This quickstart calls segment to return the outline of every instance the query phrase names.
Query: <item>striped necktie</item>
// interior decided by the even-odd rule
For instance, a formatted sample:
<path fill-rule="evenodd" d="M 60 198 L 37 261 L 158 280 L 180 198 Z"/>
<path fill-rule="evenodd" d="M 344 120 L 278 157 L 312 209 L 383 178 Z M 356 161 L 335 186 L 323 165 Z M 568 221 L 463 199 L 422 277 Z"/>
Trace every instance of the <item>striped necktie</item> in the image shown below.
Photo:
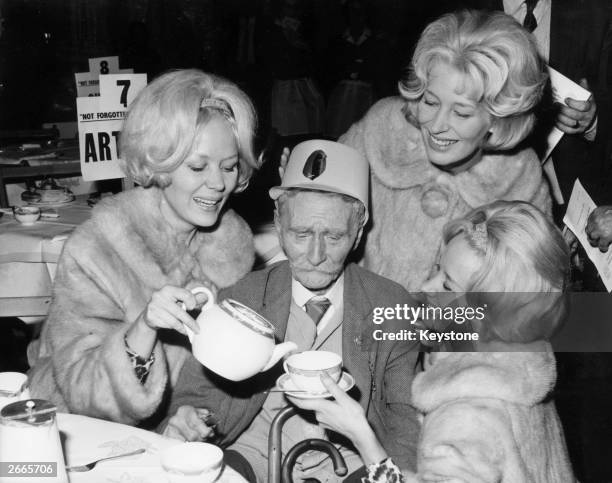
<path fill-rule="evenodd" d="M 525 2 L 527 10 L 523 23 L 524 27 L 531 32 L 535 30 L 537 26 L 537 21 L 533 12 L 537 4 L 538 0 L 526 0 Z"/>
<path fill-rule="evenodd" d="M 306 312 L 314 322 L 316 327 L 320 321 L 331 304 L 331 303 L 327 298 L 323 297 L 313 297 L 305 304 L 305 308 Z"/>

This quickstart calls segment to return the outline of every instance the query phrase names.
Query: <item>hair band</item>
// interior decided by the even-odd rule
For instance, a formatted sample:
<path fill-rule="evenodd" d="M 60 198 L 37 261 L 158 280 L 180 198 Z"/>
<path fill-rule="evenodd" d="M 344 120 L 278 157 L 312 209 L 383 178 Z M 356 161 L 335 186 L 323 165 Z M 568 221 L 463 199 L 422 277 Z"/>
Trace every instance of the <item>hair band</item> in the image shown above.
<path fill-rule="evenodd" d="M 235 120 L 234 115 L 232 110 L 228 103 L 222 100 L 213 98 L 204 98 L 201 103 L 200 108 L 207 108 L 216 110 L 220 112 L 229 120 Z"/>
<path fill-rule="evenodd" d="M 488 239 L 488 234 L 486 224 L 486 214 L 479 210 L 471 220 L 471 224 L 468 229 L 468 235 L 470 239 L 475 246 L 475 248 L 485 253 L 486 251 Z"/>

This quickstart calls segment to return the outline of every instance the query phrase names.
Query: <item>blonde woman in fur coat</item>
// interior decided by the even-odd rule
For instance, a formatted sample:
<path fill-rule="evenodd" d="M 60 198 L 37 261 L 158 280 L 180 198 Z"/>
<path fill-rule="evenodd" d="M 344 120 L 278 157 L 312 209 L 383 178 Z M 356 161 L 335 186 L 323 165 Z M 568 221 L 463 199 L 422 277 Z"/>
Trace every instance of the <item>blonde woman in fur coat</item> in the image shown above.
<path fill-rule="evenodd" d="M 569 460 L 561 424 L 549 395 L 556 382 L 555 359 L 548 341 L 566 314 L 567 300 L 563 292 L 569 273 L 569 250 L 560 232 L 542 212 L 529 203 L 499 201 L 474 210 L 465 217 L 451 222 L 444 230 L 444 244 L 439 270 L 425 283 L 424 290 L 458 297 L 456 292 L 467 293 L 467 303 L 472 307 L 487 307 L 483 321 L 473 320 L 471 328 L 481 336 L 471 352 L 434 352 L 426 356 L 425 369 L 414 378 L 411 395 L 412 403 L 423 415 L 417 453 L 417 473 L 402 472 L 387 456 L 367 422 L 360 406 L 328 378 L 324 382 L 336 401 L 291 399 L 297 407 L 313 410 L 320 425 L 351 438 L 368 468 L 363 481 L 370 483 L 454 481 L 460 483 L 570 483 L 575 481 Z M 442 331 L 457 328 L 455 321 L 446 329 L 424 319 L 423 323 Z"/>
<path fill-rule="evenodd" d="M 29 350 L 33 370 L 29 373 L 33 396 L 51 400 L 60 410 L 131 424 L 156 416 L 167 392 L 171 391 L 187 353 L 184 343 L 185 325 L 197 331 L 196 323 L 177 303 L 182 302 L 191 310 L 199 302 L 189 290 L 194 286 L 227 287 L 251 270 L 254 254 L 252 235 L 247 224 L 225 205 L 231 194 L 245 188 L 257 163 L 253 155 L 252 140 L 256 120 L 253 107 L 247 96 L 233 84 L 223 79 L 195 70 L 184 70 L 164 74 L 146 87 L 131 106 L 121 134 L 120 145 L 124 168 L 141 186 L 104 200 L 94 209 L 91 219 L 76 229 L 64 248 L 58 267 L 50 310 L 40 338 Z"/>
<path fill-rule="evenodd" d="M 551 209 L 551 199 L 537 156 L 533 150 L 516 148 L 533 127 L 535 117 L 533 112 L 541 97 L 546 78 L 544 66 L 537 53 L 534 38 L 512 18 L 502 13 L 482 13 L 465 11 L 444 16 L 427 27 L 419 40 L 406 79 L 400 82 L 401 97 L 382 99 L 338 141 L 355 148 L 365 155 L 371 166 L 371 226 L 365 242 L 363 266 L 401 284 L 410 291 L 418 291 L 439 256 L 443 226 L 450 220 L 463 215 L 473 208 L 499 199 L 529 201 L 548 214 Z"/>

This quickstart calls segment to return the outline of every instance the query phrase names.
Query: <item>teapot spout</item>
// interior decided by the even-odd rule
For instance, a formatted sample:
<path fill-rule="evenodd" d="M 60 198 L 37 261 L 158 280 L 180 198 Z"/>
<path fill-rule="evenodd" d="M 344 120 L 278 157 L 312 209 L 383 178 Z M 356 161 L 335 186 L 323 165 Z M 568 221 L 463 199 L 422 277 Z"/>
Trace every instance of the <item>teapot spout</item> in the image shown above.
<path fill-rule="evenodd" d="M 293 342 L 288 342 L 277 344 L 274 348 L 272 354 L 268 362 L 261 372 L 266 371 L 272 367 L 283 357 L 289 353 L 297 350 L 297 345 Z"/>

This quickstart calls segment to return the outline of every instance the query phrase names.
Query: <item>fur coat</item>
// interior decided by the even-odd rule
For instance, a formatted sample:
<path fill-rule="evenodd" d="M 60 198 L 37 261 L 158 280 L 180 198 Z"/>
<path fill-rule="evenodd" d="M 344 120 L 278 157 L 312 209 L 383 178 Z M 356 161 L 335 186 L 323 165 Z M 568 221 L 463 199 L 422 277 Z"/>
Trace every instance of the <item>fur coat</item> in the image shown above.
<path fill-rule="evenodd" d="M 371 226 L 367 234 L 362 264 L 374 272 L 398 282 L 410 291 L 418 291 L 428 276 L 433 265 L 437 262 L 442 242 L 442 229 L 448 221 L 464 215 L 473 208 L 501 199 L 529 201 L 549 215 L 551 208 L 551 197 L 537 157 L 532 148 L 510 153 L 485 154 L 480 162 L 464 172 L 453 175 L 438 169 L 428 161 L 420 131 L 408 122 L 403 112 L 405 101 L 399 97 L 382 99 L 370 109 L 363 119 L 352 126 L 339 140 L 363 153 L 371 166 Z"/>
<path fill-rule="evenodd" d="M 175 232 L 164 219 L 160 211 L 161 190 L 157 188 L 136 188 L 104 200 L 94 209 L 91 219 L 79 226 L 66 243 L 59 262 L 54 284 L 51 307 L 40 338 L 29 350 L 30 363 L 33 367 L 29 375 L 33 396 L 50 400 L 61 410 L 135 425 L 155 414 L 166 394 L 173 386 L 187 354 L 186 338 L 173 331 L 160 331 L 154 349 L 155 360 L 145 384 L 140 385 L 125 350 L 124 334 L 145 308 L 153 292 L 168 284 L 188 288 L 198 285 L 227 287 L 251 270 L 254 258 L 252 235 L 246 223 L 231 210 L 224 213 L 213 230 L 198 230 L 189 246 L 177 240 Z"/>
<path fill-rule="evenodd" d="M 553 402 L 547 398 L 556 381 L 555 359 L 548 344 L 543 342 L 539 352 L 493 352 L 433 353 L 430 358 L 431 364 L 425 371 L 416 376 L 412 386 L 413 404 L 424 416 L 418 450 L 418 475 L 407 481 L 451 481 L 475 483 L 570 483 L 575 481 L 569 461 L 562 429 Z"/>

